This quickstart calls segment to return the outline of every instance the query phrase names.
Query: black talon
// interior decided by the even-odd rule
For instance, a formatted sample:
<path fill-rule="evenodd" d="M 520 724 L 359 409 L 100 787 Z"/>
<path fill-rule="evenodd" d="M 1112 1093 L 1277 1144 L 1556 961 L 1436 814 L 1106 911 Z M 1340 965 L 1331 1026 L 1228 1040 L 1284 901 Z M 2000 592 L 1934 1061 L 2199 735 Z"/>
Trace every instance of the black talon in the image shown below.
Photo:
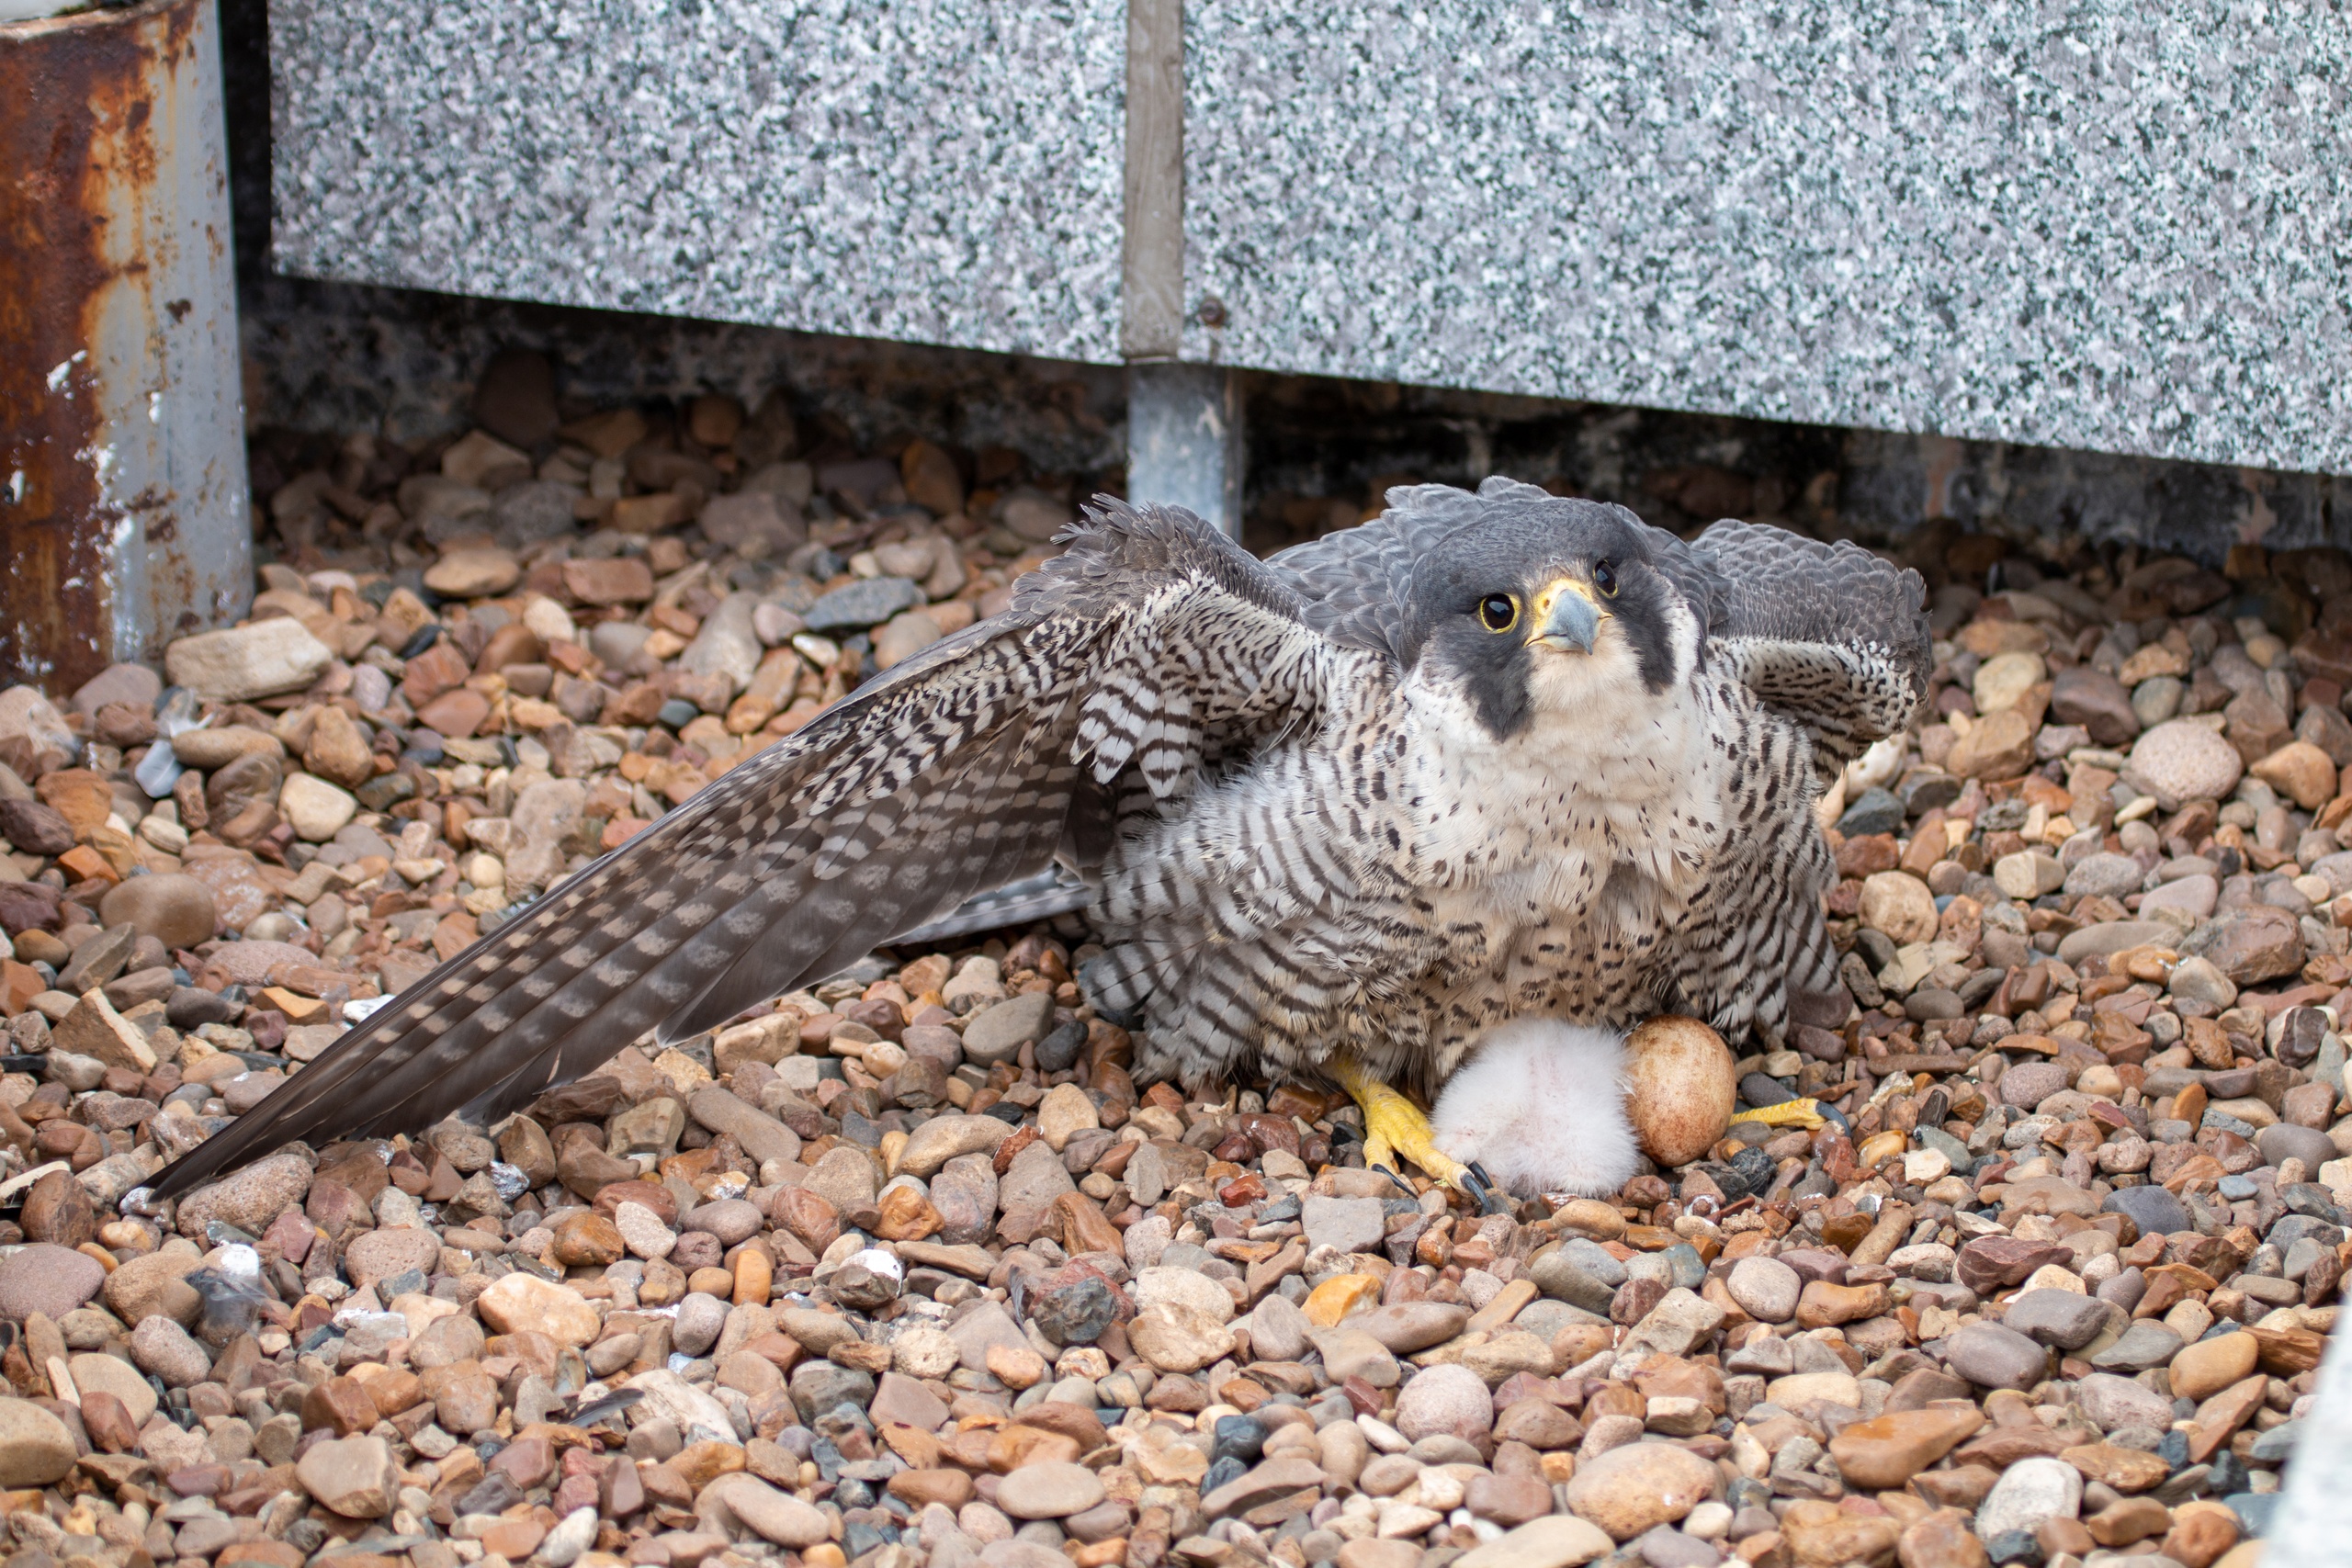
<path fill-rule="evenodd" d="M 1475 1161 L 1465 1166 L 1463 1179 L 1478 1204 L 1482 1213 L 1489 1215 L 1509 1213 L 1507 1201 L 1496 1194 L 1494 1179 Z"/>
<path fill-rule="evenodd" d="M 1383 1164 L 1370 1167 L 1385 1174 L 1408 1199 L 1418 1199 L 1418 1194 L 1397 1168 L 1392 1165 Z"/>

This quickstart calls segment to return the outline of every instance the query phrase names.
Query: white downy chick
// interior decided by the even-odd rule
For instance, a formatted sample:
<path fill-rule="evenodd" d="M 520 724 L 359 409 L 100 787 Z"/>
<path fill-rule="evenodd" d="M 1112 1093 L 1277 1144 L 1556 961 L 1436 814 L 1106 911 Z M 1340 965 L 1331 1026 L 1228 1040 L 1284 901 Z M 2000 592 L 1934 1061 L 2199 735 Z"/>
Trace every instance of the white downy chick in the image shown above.
<path fill-rule="evenodd" d="M 1433 1140 L 1440 1150 L 1464 1164 L 1476 1160 L 1498 1184 L 1524 1197 L 1544 1192 L 1595 1196 L 1616 1192 L 1634 1172 L 1640 1153 L 1625 1106 L 1623 1032 L 1544 1018 L 1524 1018 L 1487 1031 L 1469 1058 L 1444 1085 L 1431 1116 Z"/>

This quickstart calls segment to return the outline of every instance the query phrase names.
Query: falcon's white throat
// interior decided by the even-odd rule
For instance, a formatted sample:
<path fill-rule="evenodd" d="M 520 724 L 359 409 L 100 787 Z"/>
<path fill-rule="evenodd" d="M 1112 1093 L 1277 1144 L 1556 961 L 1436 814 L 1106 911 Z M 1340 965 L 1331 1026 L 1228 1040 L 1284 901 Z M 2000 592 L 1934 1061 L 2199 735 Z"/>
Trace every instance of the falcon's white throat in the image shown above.
<path fill-rule="evenodd" d="M 1654 692 L 1641 679 L 1639 657 L 1616 619 L 1604 619 L 1591 653 L 1532 649 L 1529 722 L 1499 740 L 1482 723 L 1460 686 L 1417 669 L 1401 689 L 1416 734 L 1406 751 L 1413 784 L 1413 860 L 1432 885 L 1457 889 L 1480 911 L 1519 920 L 1537 912 L 1588 908 L 1618 865 L 1625 864 L 1676 899 L 1689 895 L 1705 854 L 1719 840 L 1720 758 L 1704 743 L 1703 713 L 1689 687 L 1697 636 L 1690 615 L 1677 606 L 1670 628 L 1676 678 Z"/>

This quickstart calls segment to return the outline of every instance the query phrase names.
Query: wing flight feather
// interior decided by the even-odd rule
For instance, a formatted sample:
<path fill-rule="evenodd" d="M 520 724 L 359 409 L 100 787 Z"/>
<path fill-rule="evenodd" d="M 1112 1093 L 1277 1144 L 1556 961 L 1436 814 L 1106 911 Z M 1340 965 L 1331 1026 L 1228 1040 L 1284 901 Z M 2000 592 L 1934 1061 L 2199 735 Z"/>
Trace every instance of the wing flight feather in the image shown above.
<path fill-rule="evenodd" d="M 1716 616 L 1710 629 L 1710 657 L 1726 659 L 1760 700 L 1791 714 L 1815 734 L 1817 766 L 1829 777 L 1876 740 L 1905 728 L 1923 698 L 1932 664 L 1923 581 L 1917 572 L 1896 566 L 1849 542 L 1824 543 L 1773 526 L 1726 520 L 1713 525 L 1692 543 L 1692 552 L 1718 579 Z"/>
<path fill-rule="evenodd" d="M 1187 512 L 1103 502 L 1070 532 L 1067 553 L 1021 582 L 1013 608 L 895 667 L 802 730 L 731 770 L 657 826 L 563 882 L 512 922 L 458 954 L 352 1030 L 263 1103 L 160 1174 L 153 1190 L 171 1197 L 296 1138 L 314 1143 L 429 1123 L 465 1108 L 492 1119 L 587 1071 L 649 1030 L 670 1041 L 716 1025 L 757 1002 L 834 973 L 895 934 L 954 912 L 968 895 L 1044 872 L 1089 794 L 1136 761 L 1161 797 L 1186 790 L 1201 758 L 1240 738 L 1312 720 L 1340 671 L 1363 667 L 1307 624 L 1295 589 Z"/>

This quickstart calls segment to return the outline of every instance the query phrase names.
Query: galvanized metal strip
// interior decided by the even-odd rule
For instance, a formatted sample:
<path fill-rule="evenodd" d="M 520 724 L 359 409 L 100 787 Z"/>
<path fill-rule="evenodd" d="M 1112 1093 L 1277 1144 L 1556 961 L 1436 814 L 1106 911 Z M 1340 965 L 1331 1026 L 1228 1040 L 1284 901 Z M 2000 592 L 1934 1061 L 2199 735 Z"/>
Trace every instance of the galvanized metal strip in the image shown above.
<path fill-rule="evenodd" d="M 1241 535 L 1245 448 L 1240 373 L 1221 366 L 1152 359 L 1128 367 L 1128 494 L 1131 499 L 1183 506 L 1236 539 Z"/>

